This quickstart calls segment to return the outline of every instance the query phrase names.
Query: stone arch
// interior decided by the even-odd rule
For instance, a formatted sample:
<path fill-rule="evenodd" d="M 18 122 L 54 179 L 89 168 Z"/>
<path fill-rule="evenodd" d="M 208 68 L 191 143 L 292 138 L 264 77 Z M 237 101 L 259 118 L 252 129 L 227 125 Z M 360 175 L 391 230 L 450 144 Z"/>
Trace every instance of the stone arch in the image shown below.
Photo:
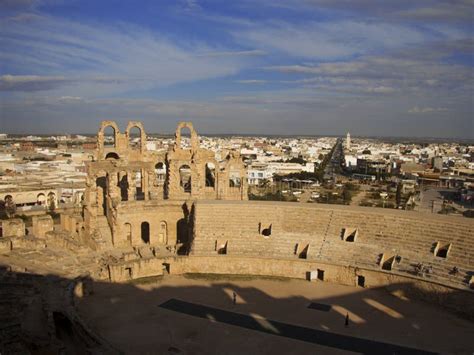
<path fill-rule="evenodd" d="M 229 187 L 238 187 L 240 188 L 242 184 L 242 179 L 241 172 L 237 170 L 231 170 L 229 174 Z"/>
<path fill-rule="evenodd" d="M 113 147 L 117 149 L 117 144 L 118 136 L 120 132 L 118 125 L 113 121 L 101 121 L 101 126 L 99 130 L 98 137 L 99 143 L 98 141 L 99 146 L 104 147 L 105 145 L 105 132 L 106 128 L 110 127 L 113 129 L 114 133 Z"/>
<path fill-rule="evenodd" d="M 197 134 L 193 126 L 192 122 L 179 122 L 175 134 L 175 145 L 178 149 L 182 149 L 181 146 L 181 136 L 182 130 L 187 127 L 190 131 L 191 138 L 191 149 L 192 151 L 196 151 L 199 147 L 199 142 Z"/>
<path fill-rule="evenodd" d="M 46 197 L 44 193 L 39 193 L 37 196 L 37 204 L 41 206 L 41 205 L 45 205 L 46 201 Z"/>
<path fill-rule="evenodd" d="M 106 154 L 105 158 L 106 160 L 109 159 L 114 159 L 116 160 L 120 159 L 119 155 L 117 153 L 113 152 L 110 152 Z"/>
<path fill-rule="evenodd" d="M 143 151 L 146 144 L 146 136 L 144 128 L 141 122 L 137 121 L 130 121 L 127 126 L 126 131 L 126 135 L 128 142 L 128 143 L 129 148 L 136 149 L 140 149 L 138 150 Z M 139 142 L 137 146 L 134 146 L 133 142 L 132 141 L 132 134 L 135 129 L 139 129 L 139 138 L 140 136 Z"/>
<path fill-rule="evenodd" d="M 184 164 L 179 167 L 179 176 L 180 186 L 183 190 L 184 192 L 191 193 L 192 187 L 192 175 L 191 168 L 188 164 Z"/>
<path fill-rule="evenodd" d="M 143 243 L 148 244 L 150 243 L 150 224 L 146 221 L 145 221 L 141 223 L 141 239 Z"/>
<path fill-rule="evenodd" d="M 129 223 L 124 223 L 124 230 L 127 242 L 130 245 L 132 245 L 132 225 Z"/>

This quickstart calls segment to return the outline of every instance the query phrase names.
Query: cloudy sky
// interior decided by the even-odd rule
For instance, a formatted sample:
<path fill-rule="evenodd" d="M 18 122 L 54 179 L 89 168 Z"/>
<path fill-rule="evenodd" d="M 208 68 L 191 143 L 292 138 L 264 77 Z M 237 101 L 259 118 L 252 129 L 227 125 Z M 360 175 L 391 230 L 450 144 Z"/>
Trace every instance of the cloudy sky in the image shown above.
<path fill-rule="evenodd" d="M 142 120 L 148 132 L 170 133 L 180 120 L 192 120 L 200 133 L 225 133 L 341 135 L 348 131 L 355 135 L 418 136 L 474 138 L 474 41 L 473 36 L 474 0 L 273 0 L 211 1 L 33 0 L 0 0 L 0 133 L 91 133 L 96 131 L 100 120 L 114 119 L 123 127 L 128 119 Z"/>

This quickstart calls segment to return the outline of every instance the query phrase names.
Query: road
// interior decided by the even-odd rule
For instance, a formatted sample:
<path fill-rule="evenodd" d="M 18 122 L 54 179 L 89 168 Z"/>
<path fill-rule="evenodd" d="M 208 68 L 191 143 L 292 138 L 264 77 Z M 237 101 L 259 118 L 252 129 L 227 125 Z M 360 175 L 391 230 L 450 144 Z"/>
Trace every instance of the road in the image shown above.
<path fill-rule="evenodd" d="M 343 157 L 342 139 L 338 138 L 334 147 L 331 158 L 325 168 L 324 173 L 324 180 L 329 180 L 334 179 L 335 175 L 336 175 L 340 168 Z"/>

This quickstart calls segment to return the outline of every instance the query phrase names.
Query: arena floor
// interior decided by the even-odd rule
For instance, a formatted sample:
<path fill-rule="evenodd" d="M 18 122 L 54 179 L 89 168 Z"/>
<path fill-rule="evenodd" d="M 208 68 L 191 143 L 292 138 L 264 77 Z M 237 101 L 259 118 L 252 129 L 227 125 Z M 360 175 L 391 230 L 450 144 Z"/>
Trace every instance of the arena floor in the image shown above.
<path fill-rule="evenodd" d="M 139 283 L 120 284 L 94 283 L 94 293 L 78 303 L 80 313 L 88 324 L 115 347 L 127 353 L 195 354 L 332 354 L 353 352 L 362 353 L 419 353 L 423 351 L 439 353 L 473 354 L 474 323 L 464 320 L 433 306 L 420 302 L 397 298 L 382 289 L 364 289 L 322 282 L 310 282 L 298 280 L 255 278 L 233 276 L 190 275 L 186 276 L 168 276 L 162 279 Z M 236 295 L 236 305 L 233 301 L 234 291 Z M 349 325 L 345 324 L 348 313 Z"/>

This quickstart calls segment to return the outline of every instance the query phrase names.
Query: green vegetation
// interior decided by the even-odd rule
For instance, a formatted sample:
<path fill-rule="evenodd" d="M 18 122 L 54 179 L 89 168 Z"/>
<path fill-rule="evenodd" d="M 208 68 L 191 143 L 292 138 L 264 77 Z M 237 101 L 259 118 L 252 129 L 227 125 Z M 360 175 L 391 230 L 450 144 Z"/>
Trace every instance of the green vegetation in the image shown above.
<path fill-rule="evenodd" d="M 297 198 L 293 195 L 285 195 L 280 192 L 282 191 L 279 191 L 275 192 L 269 192 L 262 194 L 256 194 L 250 193 L 248 194 L 249 200 L 271 201 L 280 201 L 293 202 L 297 202 Z"/>

